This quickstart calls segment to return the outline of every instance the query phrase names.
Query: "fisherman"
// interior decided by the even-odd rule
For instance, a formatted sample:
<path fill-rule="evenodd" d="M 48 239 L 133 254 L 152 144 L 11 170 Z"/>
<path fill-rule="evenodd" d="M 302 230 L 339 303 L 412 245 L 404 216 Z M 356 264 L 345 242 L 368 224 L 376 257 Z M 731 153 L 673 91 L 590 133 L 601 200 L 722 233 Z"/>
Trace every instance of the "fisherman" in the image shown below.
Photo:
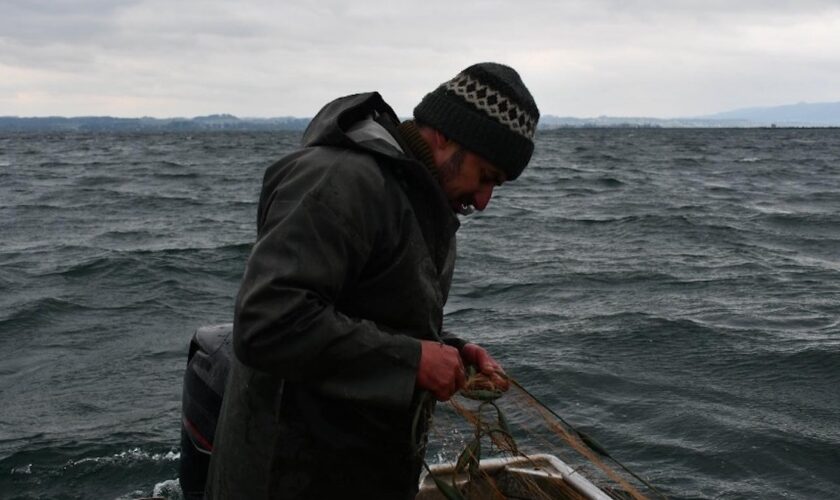
<path fill-rule="evenodd" d="M 236 301 L 233 340 L 234 354 L 216 434 L 205 496 L 212 499 L 311 499 L 360 498 L 394 500 L 415 498 L 427 427 L 435 399 L 445 402 L 465 384 L 465 365 L 474 365 L 502 390 L 508 387 L 501 366 L 482 348 L 443 331 L 443 311 L 453 273 L 458 215 L 486 208 L 495 187 L 517 178 L 530 160 L 539 113 L 533 98 L 514 69 L 497 63 L 480 63 L 469 67 L 425 96 L 414 111 L 414 119 L 402 123 L 377 92 L 342 97 L 326 105 L 312 121 L 303 135 L 303 147 L 270 166 L 265 173 L 257 217 L 257 235 Z"/>

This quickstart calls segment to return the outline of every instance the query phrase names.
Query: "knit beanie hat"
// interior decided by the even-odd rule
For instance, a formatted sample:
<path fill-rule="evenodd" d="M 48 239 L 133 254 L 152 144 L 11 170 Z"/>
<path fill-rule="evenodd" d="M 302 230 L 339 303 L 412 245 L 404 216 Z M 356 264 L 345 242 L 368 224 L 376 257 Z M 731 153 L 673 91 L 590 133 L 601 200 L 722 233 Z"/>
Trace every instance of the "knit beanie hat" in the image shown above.
<path fill-rule="evenodd" d="M 539 112 L 533 98 L 515 70 L 505 65 L 490 62 L 472 65 L 425 96 L 414 110 L 414 116 L 417 122 L 431 126 L 465 148 L 479 155 L 505 171 L 508 180 L 516 179 L 528 164 L 534 148 L 533 138 L 539 117 Z"/>

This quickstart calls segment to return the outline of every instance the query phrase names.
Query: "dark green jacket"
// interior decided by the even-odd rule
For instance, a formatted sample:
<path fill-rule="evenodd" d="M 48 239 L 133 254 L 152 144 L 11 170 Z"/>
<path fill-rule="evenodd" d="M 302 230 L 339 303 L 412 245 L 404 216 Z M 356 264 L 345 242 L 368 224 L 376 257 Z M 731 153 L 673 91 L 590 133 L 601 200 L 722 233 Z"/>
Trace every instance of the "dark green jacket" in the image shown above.
<path fill-rule="evenodd" d="M 232 364 L 215 439 L 208 488 L 208 498 L 283 498 L 305 488 L 319 477 L 318 469 L 381 462 L 395 482 L 415 488 L 419 465 L 414 455 L 410 429 L 418 398 L 414 383 L 420 355 L 420 339 L 437 340 L 442 334 L 442 315 L 452 276 L 457 221 L 443 193 L 428 169 L 411 155 L 396 130 L 397 116 L 376 92 L 339 98 L 322 109 L 305 131 L 302 148 L 267 168 L 260 198 L 257 235 L 236 302 L 233 345 L 236 357 Z"/>

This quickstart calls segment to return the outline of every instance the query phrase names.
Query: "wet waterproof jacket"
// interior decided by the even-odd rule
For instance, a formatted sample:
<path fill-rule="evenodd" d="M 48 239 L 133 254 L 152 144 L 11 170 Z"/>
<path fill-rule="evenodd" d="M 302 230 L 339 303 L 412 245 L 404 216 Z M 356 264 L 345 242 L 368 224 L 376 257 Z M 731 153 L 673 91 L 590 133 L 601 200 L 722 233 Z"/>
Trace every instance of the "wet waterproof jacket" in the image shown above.
<path fill-rule="evenodd" d="M 207 487 L 207 498 L 325 498 L 341 490 L 349 498 L 414 498 L 420 466 L 410 428 L 420 398 L 415 383 L 421 348 L 419 340 L 440 340 L 443 311 L 452 276 L 457 220 L 441 188 L 425 166 L 412 156 L 396 130 L 397 116 L 376 92 L 339 98 L 321 110 L 304 133 L 303 147 L 266 169 L 259 205 L 258 232 L 236 302 L 233 343 L 235 353 L 217 428 Z"/>

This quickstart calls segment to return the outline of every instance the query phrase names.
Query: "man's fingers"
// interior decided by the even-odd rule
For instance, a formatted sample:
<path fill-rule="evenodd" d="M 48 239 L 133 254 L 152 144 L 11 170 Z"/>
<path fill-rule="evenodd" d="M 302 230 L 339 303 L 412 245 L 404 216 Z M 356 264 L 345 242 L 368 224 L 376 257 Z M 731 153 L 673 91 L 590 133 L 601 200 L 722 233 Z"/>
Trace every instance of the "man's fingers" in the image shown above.
<path fill-rule="evenodd" d="M 501 366 L 493 359 L 488 355 L 486 360 L 480 365 L 481 372 L 488 377 L 495 388 L 503 391 L 507 391 L 510 385 L 506 375 Z"/>
<path fill-rule="evenodd" d="M 466 385 L 466 371 L 464 366 L 462 362 L 460 362 L 458 367 L 455 381 L 457 382 L 455 390 L 456 391 Z"/>
<path fill-rule="evenodd" d="M 442 402 L 447 401 L 462 387 L 465 385 L 465 378 L 463 369 L 456 369 L 456 371 L 452 378 L 450 378 L 449 383 L 444 387 L 442 387 L 433 393 L 437 400 Z"/>
<path fill-rule="evenodd" d="M 421 341 L 422 349 L 420 365 L 418 369 L 417 380 L 417 386 L 426 389 L 439 401 L 447 401 L 459 390 L 465 386 L 467 382 L 465 362 L 476 366 L 487 382 L 491 384 L 494 389 L 505 391 L 509 389 L 509 382 L 499 363 L 482 348 L 473 344 L 469 344 L 463 348 L 461 352 L 453 347 L 430 341 Z"/>
<path fill-rule="evenodd" d="M 421 341 L 421 357 L 418 369 L 416 384 L 420 387 L 427 390 L 439 401 L 446 401 L 465 384 L 466 378 L 464 366 L 459 351 L 453 347 L 430 341 Z"/>

